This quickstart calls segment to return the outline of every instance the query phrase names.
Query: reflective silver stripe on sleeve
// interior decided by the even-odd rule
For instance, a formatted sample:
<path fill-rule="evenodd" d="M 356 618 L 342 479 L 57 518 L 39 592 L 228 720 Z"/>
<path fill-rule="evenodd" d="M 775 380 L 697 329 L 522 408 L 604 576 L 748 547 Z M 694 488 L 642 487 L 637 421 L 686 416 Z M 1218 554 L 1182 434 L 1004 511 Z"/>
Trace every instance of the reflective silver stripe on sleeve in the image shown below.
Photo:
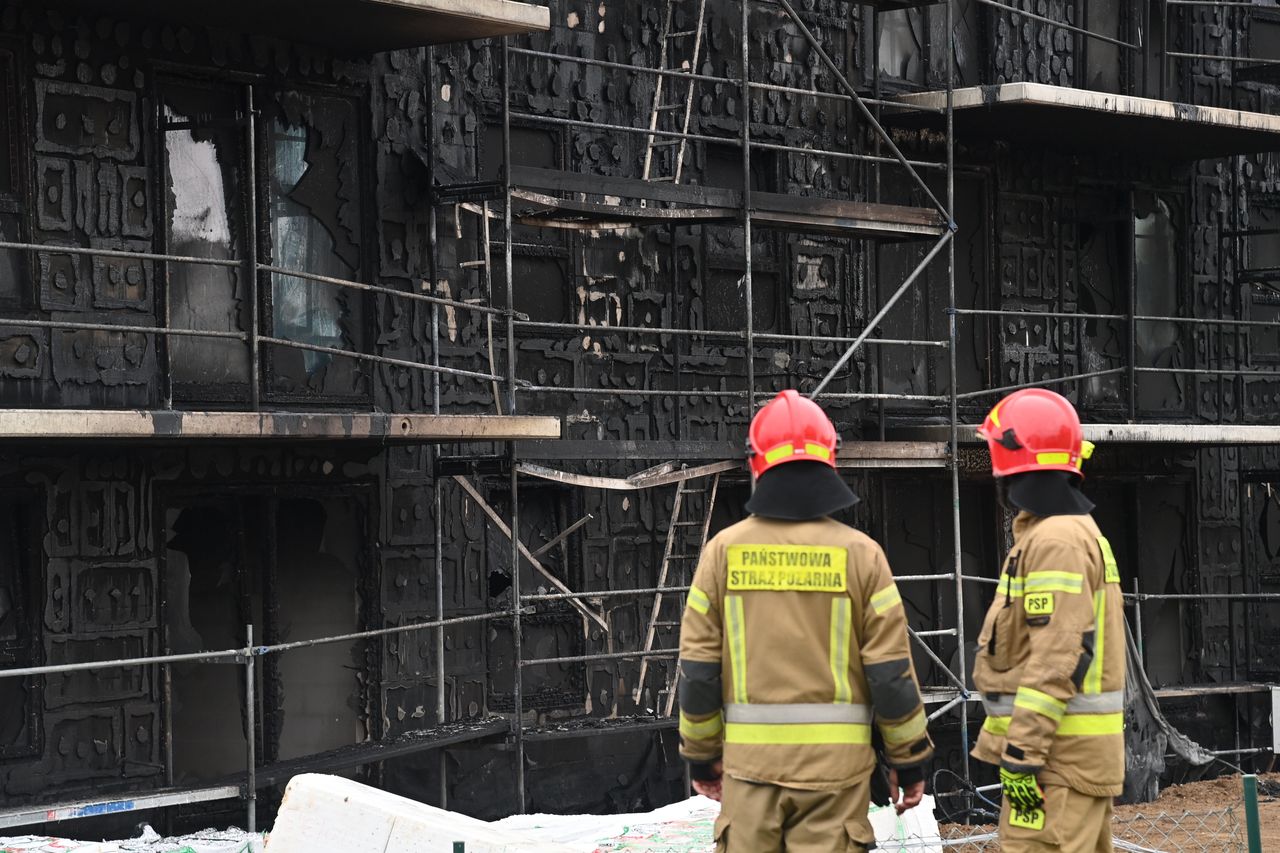
<path fill-rule="evenodd" d="M 1067 701 L 1067 714 L 1085 714 L 1116 713 L 1124 711 L 1124 690 L 1119 690 L 1096 694 L 1080 694 Z"/>
<path fill-rule="evenodd" d="M 801 703 L 754 704 L 730 704 L 725 706 L 724 715 L 726 723 L 777 724 L 816 724 L 841 723 L 870 724 L 872 717 L 870 706 L 857 704 Z"/>
<path fill-rule="evenodd" d="M 1116 713 L 1124 711 L 1124 691 L 1120 690 L 1097 694 L 1078 694 L 1067 702 L 1066 715 Z M 983 705 L 987 716 L 1008 717 L 1013 715 L 1014 703 L 1014 694 L 989 694 L 982 697 Z"/>

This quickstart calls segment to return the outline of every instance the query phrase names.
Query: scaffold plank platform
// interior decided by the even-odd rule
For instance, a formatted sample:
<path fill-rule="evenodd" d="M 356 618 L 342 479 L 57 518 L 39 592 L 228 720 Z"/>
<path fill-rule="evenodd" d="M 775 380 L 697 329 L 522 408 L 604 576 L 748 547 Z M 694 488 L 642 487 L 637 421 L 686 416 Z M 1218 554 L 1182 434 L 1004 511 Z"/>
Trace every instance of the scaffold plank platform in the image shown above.
<path fill-rule="evenodd" d="M 533 167 L 512 167 L 514 217 L 523 224 L 588 230 L 663 224 L 711 224 L 741 220 L 743 199 L 739 190 L 581 174 Z M 754 223 L 776 229 L 892 239 L 912 239 L 941 236 L 947 227 L 935 209 L 753 191 L 750 195 L 750 210 Z"/>
<path fill-rule="evenodd" d="M 262 788 L 285 783 L 296 775 L 316 772 L 331 773 L 455 745 L 510 734 L 512 724 L 505 718 L 494 717 L 479 720 L 451 723 L 408 732 L 389 739 L 345 746 L 318 754 L 278 762 L 258 768 L 255 775 L 255 787 Z"/>
<path fill-rule="evenodd" d="M 550 26 L 550 11 L 548 7 L 514 0 L 267 0 L 224 0 L 218 3 L 176 2 L 169 0 L 116 0 L 108 5 L 113 16 L 236 29 L 334 48 L 344 53 L 368 53 L 547 30 Z M 50 0 L 48 5 L 95 13 L 106 11 L 102 0 Z"/>
<path fill-rule="evenodd" d="M 609 719 L 605 718 L 587 717 L 567 720 L 559 724 L 553 723 L 533 728 L 526 728 L 523 735 L 526 742 L 548 741 L 607 735 L 617 735 L 670 730 L 678 727 L 678 720 L 673 717 L 636 716 Z"/>
<path fill-rule="evenodd" d="M 743 460 L 743 447 L 740 442 L 703 441 L 603 441 L 565 439 L 520 442 L 517 446 L 519 457 L 526 461 L 635 460 L 674 460 L 680 462 L 707 462 L 727 460 Z M 837 466 L 849 468 L 945 468 L 950 458 L 945 441 L 845 441 L 837 455 Z M 741 469 L 746 471 L 744 460 Z"/>
<path fill-rule="evenodd" d="M 1123 149 L 1171 160 L 1196 160 L 1280 149 L 1280 116 L 1241 110 L 1204 106 L 1051 85 L 1025 82 L 955 89 L 952 96 L 956 137 L 989 137 L 1043 142 L 1061 148 L 1088 148 Z M 944 116 L 909 108 L 946 109 L 947 92 L 934 91 L 900 96 L 904 109 L 886 114 L 884 123 L 899 126 L 937 126 Z"/>
<path fill-rule="evenodd" d="M 0 811 L 0 828 L 14 827 L 168 807 L 236 798 L 241 795 L 241 786 L 230 785 L 193 789 L 167 789 L 121 794 L 93 799 L 39 805 L 19 806 Z"/>
<path fill-rule="evenodd" d="M 1155 444 L 1216 446 L 1280 444 L 1280 425 L 1198 424 L 1173 423 L 1157 424 L 1087 424 L 1083 424 L 1084 438 L 1102 447 L 1111 444 Z M 943 439 L 951 431 L 947 426 L 897 427 L 891 431 L 894 438 L 907 440 L 912 443 Z M 958 432 L 960 443 L 970 445 L 979 445 L 985 442 L 976 435 L 977 424 L 961 425 Z"/>
<path fill-rule="evenodd" d="M 373 440 L 391 442 L 460 442 L 558 438 L 562 432 L 559 418 L 539 416 L 391 414 L 382 413 L 214 412 L 189 412 L 169 410 L 112 410 L 0 409 L 0 440 L 50 440 L 63 439 L 96 440 L 177 439 L 224 440 Z"/>

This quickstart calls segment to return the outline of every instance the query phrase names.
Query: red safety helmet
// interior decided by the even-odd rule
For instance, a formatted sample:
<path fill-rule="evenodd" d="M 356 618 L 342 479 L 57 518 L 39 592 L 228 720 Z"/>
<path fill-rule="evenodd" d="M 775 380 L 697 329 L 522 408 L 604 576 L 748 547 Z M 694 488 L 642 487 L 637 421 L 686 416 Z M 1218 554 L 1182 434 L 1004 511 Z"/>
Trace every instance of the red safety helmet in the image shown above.
<path fill-rule="evenodd" d="M 835 468 L 840 439 L 832 422 L 819 405 L 800 395 L 793 389 L 783 391 L 759 410 L 750 425 L 747 454 L 752 472 L 756 477 L 781 464 L 797 461 L 818 461 Z"/>
<path fill-rule="evenodd" d="M 1083 439 L 1083 430 L 1077 413 L 1071 403 L 1061 395 L 1043 388 L 1031 388 L 1015 392 L 1002 400 L 992 409 L 977 433 L 987 441 L 991 457 L 993 473 L 997 478 L 1032 471 L 1067 471 L 1083 478 L 1082 463 L 1092 455 L 1094 445 Z"/>

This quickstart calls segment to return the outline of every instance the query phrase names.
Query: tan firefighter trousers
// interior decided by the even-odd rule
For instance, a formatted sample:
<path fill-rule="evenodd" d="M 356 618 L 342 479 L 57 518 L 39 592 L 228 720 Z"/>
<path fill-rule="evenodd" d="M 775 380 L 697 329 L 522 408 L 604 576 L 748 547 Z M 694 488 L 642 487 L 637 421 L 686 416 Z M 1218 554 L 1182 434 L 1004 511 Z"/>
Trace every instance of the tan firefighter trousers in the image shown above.
<path fill-rule="evenodd" d="M 865 853 L 874 837 L 867 815 L 870 797 L 869 780 L 853 787 L 832 791 L 810 791 L 742 781 L 726 775 L 723 780 L 722 811 L 715 825 L 716 853 L 839 853 Z"/>
<path fill-rule="evenodd" d="M 1080 793 L 1066 786 L 1046 785 L 1044 789 L 1045 799 L 1045 821 L 1043 829 L 1033 830 L 1011 826 L 1009 821 L 1010 811 L 1007 799 L 1002 806 L 999 829 L 1002 853 L 1113 853 L 1111 822 L 1113 811 L 1113 799 L 1109 797 L 1095 797 Z"/>

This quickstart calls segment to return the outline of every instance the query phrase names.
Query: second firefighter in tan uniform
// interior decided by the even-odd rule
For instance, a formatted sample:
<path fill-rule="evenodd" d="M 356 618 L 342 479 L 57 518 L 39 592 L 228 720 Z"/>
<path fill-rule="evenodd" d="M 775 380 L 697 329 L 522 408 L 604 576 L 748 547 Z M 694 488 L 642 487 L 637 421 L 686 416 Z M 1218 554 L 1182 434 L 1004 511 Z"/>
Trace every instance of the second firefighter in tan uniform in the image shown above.
<path fill-rule="evenodd" d="M 1009 503 L 1022 510 L 1013 521 L 1014 544 L 1002 568 L 996 594 L 979 637 L 973 682 L 981 693 L 987 715 L 973 755 L 999 767 L 1005 795 L 999 828 L 1004 853 L 1063 851 L 1067 853 L 1111 853 L 1112 798 L 1122 793 L 1125 772 L 1124 695 L 1127 653 L 1120 574 L 1110 545 L 1088 512 L 1093 506 L 1075 489 L 1082 460 L 1091 452 L 1069 403 L 1054 393 L 1035 388 L 1000 403 L 982 429 L 992 447 L 993 466 Z"/>

